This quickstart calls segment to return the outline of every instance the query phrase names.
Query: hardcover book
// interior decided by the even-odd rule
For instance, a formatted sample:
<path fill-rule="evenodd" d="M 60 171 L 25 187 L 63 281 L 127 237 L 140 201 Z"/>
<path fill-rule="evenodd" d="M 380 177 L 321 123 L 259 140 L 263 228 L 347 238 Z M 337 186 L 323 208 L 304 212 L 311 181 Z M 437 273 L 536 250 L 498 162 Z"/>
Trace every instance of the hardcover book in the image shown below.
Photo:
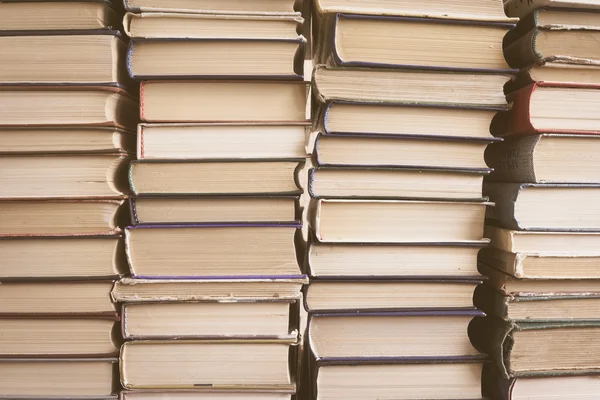
<path fill-rule="evenodd" d="M 303 0 L 280 0 L 276 1 L 254 0 L 245 0 L 243 1 L 235 0 L 134 0 L 124 0 L 125 9 L 129 11 L 138 12 L 181 12 L 186 13 L 229 14 L 248 14 L 285 15 L 298 13 L 302 8 Z"/>

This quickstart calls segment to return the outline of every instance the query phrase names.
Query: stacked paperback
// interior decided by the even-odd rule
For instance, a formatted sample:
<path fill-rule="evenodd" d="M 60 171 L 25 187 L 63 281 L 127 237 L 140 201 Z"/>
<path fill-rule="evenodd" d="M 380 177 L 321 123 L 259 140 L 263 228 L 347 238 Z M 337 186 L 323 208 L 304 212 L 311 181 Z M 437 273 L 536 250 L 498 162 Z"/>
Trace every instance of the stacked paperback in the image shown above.
<path fill-rule="evenodd" d="M 125 230 L 126 248 L 131 276 L 120 281 L 113 291 L 114 300 L 123 303 L 121 367 L 124 400 L 147 399 L 212 398 L 285 400 L 296 394 L 300 325 L 301 287 L 306 281 L 298 262 L 299 250 L 300 211 L 297 206 L 301 190 L 298 174 L 304 164 L 308 90 L 303 75 L 305 39 L 301 34 L 303 18 L 295 1 L 222 1 L 204 2 L 129 0 L 123 28 L 131 40 L 128 51 L 128 73 L 140 83 L 140 119 L 136 160 L 131 163 L 130 176 L 132 225 Z"/>
<path fill-rule="evenodd" d="M 477 269 L 477 253 L 489 242 L 484 239 L 484 219 L 488 203 L 482 193 L 483 177 L 490 172 L 483 159 L 487 144 L 498 140 L 489 133 L 494 114 L 509 109 L 503 90 L 513 71 L 502 56 L 502 38 L 515 25 L 505 15 L 500 1 L 488 1 L 475 4 L 447 1 L 442 8 L 431 2 L 365 2 L 318 0 L 314 20 L 316 38 L 313 89 L 315 95 L 316 131 L 313 154 L 317 167 L 311 170 L 308 185 L 312 200 L 310 213 L 311 237 L 307 257 L 311 280 L 307 293 L 310 397 L 318 400 L 374 399 L 481 399 L 481 375 L 485 357 L 471 345 L 467 331 L 472 318 L 483 314 L 473 306 L 473 291 L 482 278 Z"/>
<path fill-rule="evenodd" d="M 492 246 L 482 251 L 479 260 L 481 270 L 489 279 L 475 291 L 475 304 L 489 315 L 472 324 L 471 337 L 476 347 L 489 354 L 494 362 L 485 371 L 484 390 L 489 399 L 510 400 L 540 398 L 594 399 L 598 397 L 600 368 L 599 336 L 600 332 L 600 208 L 600 121 L 597 111 L 600 98 L 600 54 L 595 43 L 600 37 L 600 8 L 590 2 L 566 1 L 513 1 L 506 4 L 509 15 L 522 18 L 516 28 L 507 34 L 504 40 L 504 52 L 510 65 L 521 70 L 515 79 L 507 85 L 508 97 L 513 103 L 511 111 L 499 113 L 492 124 L 492 133 L 505 138 L 505 142 L 491 145 L 485 155 L 488 164 L 495 169 L 484 186 L 484 191 L 497 206 L 489 211 L 486 232 L 492 240 Z"/>
<path fill-rule="evenodd" d="M 121 11 L 107 2 L 22 2 L 0 2 L 0 281 L 0 398 L 110 398 L 119 392 L 117 369 L 120 340 L 117 329 L 118 312 L 110 297 L 111 288 L 125 268 L 122 235 L 128 213 L 124 204 L 127 193 L 127 165 L 134 152 L 137 100 L 127 92 L 133 88 L 125 73 L 126 44 L 120 32 Z"/>

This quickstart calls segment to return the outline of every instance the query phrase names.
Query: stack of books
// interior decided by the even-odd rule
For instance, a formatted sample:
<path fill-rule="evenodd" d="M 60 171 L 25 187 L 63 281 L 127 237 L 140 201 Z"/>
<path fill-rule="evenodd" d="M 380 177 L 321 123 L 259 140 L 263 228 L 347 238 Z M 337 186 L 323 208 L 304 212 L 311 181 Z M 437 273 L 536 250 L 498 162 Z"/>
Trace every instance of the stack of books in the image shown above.
<path fill-rule="evenodd" d="M 298 174 L 306 160 L 305 139 L 308 122 L 307 116 L 308 84 L 303 80 L 304 38 L 301 33 L 303 18 L 295 1 L 215 1 L 209 2 L 129 0 L 123 27 L 131 40 L 128 52 L 129 74 L 140 82 L 140 117 L 137 156 L 130 169 L 132 225 L 126 229 L 126 248 L 131 276 L 118 282 L 112 296 L 123 304 L 122 333 L 126 341 L 121 350 L 121 376 L 124 399 L 216 398 L 284 400 L 296 394 L 301 290 L 307 279 L 300 269 L 299 255 L 300 210 L 296 207 L 301 190 Z"/>
<path fill-rule="evenodd" d="M 118 394 L 117 369 L 120 339 L 115 333 L 118 312 L 110 297 L 113 281 L 119 278 L 125 266 L 121 230 L 127 223 L 127 208 L 123 207 L 127 192 L 127 165 L 134 150 L 137 100 L 127 92 L 132 86 L 125 73 L 126 44 L 119 30 L 123 11 L 107 2 L 0 2 L 0 260 L 0 398 L 109 398 Z"/>
<path fill-rule="evenodd" d="M 474 4 L 463 2 L 402 2 L 318 0 L 314 20 L 316 39 L 313 88 L 318 106 L 314 158 L 318 167 L 310 171 L 309 187 L 312 200 L 310 221 L 312 233 L 307 257 L 311 278 L 306 297 L 312 399 L 481 399 L 481 372 L 485 357 L 472 346 L 466 330 L 473 317 L 483 314 L 473 306 L 473 291 L 482 278 L 477 269 L 477 253 L 486 243 L 483 230 L 487 203 L 482 193 L 483 176 L 490 171 L 483 160 L 486 146 L 495 139 L 489 131 L 495 112 L 509 108 L 502 89 L 513 73 L 502 54 L 502 38 L 515 24 L 505 16 L 501 0 Z"/>
<path fill-rule="evenodd" d="M 471 334 L 474 344 L 493 358 L 495 367 L 486 368 L 484 388 L 488 398 L 504 400 L 536 397 L 545 398 L 591 399 L 598 397 L 600 368 L 600 227 L 600 120 L 597 111 L 600 99 L 600 54 L 595 43 L 600 37 L 600 15 L 589 1 L 543 1 L 545 8 L 537 8 L 541 2 L 514 1 L 507 4 L 509 14 L 522 19 L 504 40 L 505 55 L 511 66 L 522 70 L 507 87 L 513 106 L 511 111 L 498 114 L 491 128 L 495 135 L 504 137 L 505 141 L 489 147 L 485 155 L 489 166 L 495 168 L 483 190 L 497 206 L 490 210 L 487 231 L 493 246 L 480 252 L 480 271 L 489 277 L 487 282 L 476 290 L 475 303 L 489 315 L 473 324 Z"/>

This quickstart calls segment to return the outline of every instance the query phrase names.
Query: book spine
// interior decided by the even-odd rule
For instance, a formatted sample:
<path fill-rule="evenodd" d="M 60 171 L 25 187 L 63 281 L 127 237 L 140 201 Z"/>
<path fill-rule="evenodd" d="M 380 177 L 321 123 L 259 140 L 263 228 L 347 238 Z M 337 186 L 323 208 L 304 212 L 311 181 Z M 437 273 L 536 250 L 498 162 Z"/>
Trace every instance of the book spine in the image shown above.
<path fill-rule="evenodd" d="M 519 21 L 515 28 L 511 29 L 505 36 L 503 39 L 503 48 L 505 48 L 520 38 L 524 36 L 529 32 L 537 27 L 538 12 L 534 11 L 523 18 Z"/>
<path fill-rule="evenodd" d="M 487 210 L 486 218 L 500 223 L 502 227 L 516 230 L 520 229 L 519 223 L 515 217 L 515 206 L 518 195 L 521 189 L 521 184 L 484 183 L 484 195 L 489 197 L 491 201 L 496 204 L 492 207 L 488 207 Z"/>
<path fill-rule="evenodd" d="M 482 393 L 485 398 L 491 400 L 512 400 L 512 390 L 514 386 L 515 379 L 505 379 L 501 377 L 496 369 L 492 364 L 487 363 L 483 365 L 482 380 Z"/>
<path fill-rule="evenodd" d="M 522 254 L 506 252 L 492 247 L 488 247 L 481 250 L 478 255 L 478 263 L 483 264 L 496 269 L 517 278 L 523 278 L 523 268 L 522 264 L 526 256 Z"/>
<path fill-rule="evenodd" d="M 125 34 L 126 35 L 131 38 L 132 35 L 131 30 L 131 23 L 133 19 L 136 15 L 130 12 L 128 12 L 124 15 L 122 25 L 123 23 L 123 30 Z M 124 0 L 125 3 L 127 3 L 127 0 Z"/>
<path fill-rule="evenodd" d="M 135 196 L 136 195 L 138 195 L 138 193 L 135 187 L 133 177 L 133 170 L 134 166 L 136 163 L 136 161 L 132 161 L 129 166 L 128 175 L 129 186 L 132 194 Z"/>
<path fill-rule="evenodd" d="M 313 198 L 318 198 L 314 191 L 314 183 L 315 175 L 317 171 L 314 167 L 309 170 L 308 181 L 308 192 L 310 197 Z"/>
<path fill-rule="evenodd" d="M 495 318 L 487 317 L 474 317 L 471 321 L 468 327 L 468 332 L 469 338 L 473 346 L 479 351 L 490 356 L 501 377 L 506 379 L 510 379 L 509 372 L 509 368 L 510 346 L 507 346 L 513 327 L 510 323 Z"/>
<path fill-rule="evenodd" d="M 534 153 L 541 137 L 539 134 L 534 136 L 520 138 L 492 144 L 486 148 L 485 155 L 485 160 L 488 166 L 493 169 L 489 177 L 496 181 L 537 183 L 534 159 Z"/>
<path fill-rule="evenodd" d="M 511 68 L 522 68 L 538 62 L 543 57 L 541 53 L 539 53 L 536 47 L 536 41 L 537 37 L 541 32 L 537 29 L 533 29 L 523 36 L 508 45 L 503 49 L 505 58 Z"/>
<path fill-rule="evenodd" d="M 531 122 L 530 113 L 530 104 L 532 95 L 538 86 L 534 83 L 519 90 L 512 93 L 508 100 L 512 103 L 512 108 L 508 111 L 499 112 L 493 119 L 490 130 L 493 135 L 503 137 L 513 135 L 529 136 L 538 133 Z"/>
<path fill-rule="evenodd" d="M 488 285 L 484 284 L 480 284 L 475 288 L 473 299 L 473 304 L 479 309 L 489 315 L 497 317 L 503 320 L 508 320 L 508 310 L 510 298 L 496 291 Z"/>
<path fill-rule="evenodd" d="M 135 79 L 135 75 L 132 68 L 132 58 L 134 50 L 135 45 L 135 41 L 131 40 L 128 47 L 126 55 L 126 67 L 130 78 Z"/>

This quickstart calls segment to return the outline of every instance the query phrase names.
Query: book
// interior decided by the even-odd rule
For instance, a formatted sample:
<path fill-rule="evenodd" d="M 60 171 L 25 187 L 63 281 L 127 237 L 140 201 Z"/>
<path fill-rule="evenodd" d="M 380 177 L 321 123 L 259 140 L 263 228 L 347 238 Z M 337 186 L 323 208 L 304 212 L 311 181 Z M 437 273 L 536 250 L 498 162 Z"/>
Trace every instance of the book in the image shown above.
<path fill-rule="evenodd" d="M 293 393 L 296 387 L 290 372 L 293 361 L 292 341 L 231 340 L 209 341 L 196 341 L 180 340 L 178 341 L 137 341 L 127 342 L 123 345 L 121 355 L 121 381 L 125 389 L 192 389 L 215 390 L 267 390 Z"/>
<path fill-rule="evenodd" d="M 269 277 L 276 279 L 301 275 L 296 253 L 295 237 L 298 225 L 282 225 L 257 224 L 253 225 L 159 226 L 146 226 L 130 227 L 125 230 L 126 249 L 132 277 L 179 278 L 238 278 L 242 277 L 253 278 Z"/>
<path fill-rule="evenodd" d="M 428 138 L 383 137 L 373 136 L 341 135 L 327 135 L 319 134 L 315 143 L 316 160 L 320 166 L 388 167 L 411 167 L 417 169 L 446 169 L 479 171 L 484 172 L 489 170 L 483 158 L 487 142 L 483 141 L 453 140 Z"/>
<path fill-rule="evenodd" d="M 0 360 L 0 376 L 5 377 L 0 382 L 0 392 L 5 396 L 15 399 L 29 399 L 37 397 L 61 397 L 87 399 L 102 399 L 115 398 L 111 395 L 118 390 L 115 382 L 118 360 L 110 358 L 99 358 L 61 359 L 44 358 L 40 359 L 6 358 Z"/>
<path fill-rule="evenodd" d="M 322 106 L 321 111 L 316 117 L 320 129 L 327 134 L 361 134 L 418 137 L 453 138 L 466 138 L 486 140 L 494 140 L 489 129 L 492 120 L 498 109 L 467 108 L 455 107 L 424 107 L 405 105 L 368 104 L 341 102 L 332 101 Z"/>
<path fill-rule="evenodd" d="M 308 282 L 307 276 L 299 275 L 300 276 L 280 279 L 262 278 L 226 279 L 141 279 L 123 278 L 116 283 L 111 294 L 113 301 L 123 303 L 181 301 L 208 301 L 225 300 L 234 298 L 240 301 L 245 300 L 253 300 L 298 299 L 301 294 L 302 286 Z"/>
<path fill-rule="evenodd" d="M 34 32 L 86 30 L 101 30 L 118 29 L 121 23 L 119 16 L 112 8 L 109 1 L 98 0 L 98 1 L 39 2 L 34 8 L 28 1 L 10 1 L 0 3 L 0 31 L 7 32 L 17 32 L 30 31 Z"/>
<path fill-rule="evenodd" d="M 127 49 L 126 43 L 120 38 L 118 32 L 104 31 L 96 31 L 96 34 L 74 34 L 11 36 L 0 36 L 0 51 L 3 55 L 3 62 L 0 68 L 0 82 L 6 83 L 37 84 L 45 83 L 52 84 L 69 83 L 132 86 L 125 68 L 125 60 Z"/>
<path fill-rule="evenodd" d="M 4 105 L 0 112 L 0 127 L 38 127 L 51 125 L 96 127 L 109 126 L 134 131 L 138 120 L 138 102 L 123 90 L 114 87 L 86 86 L 76 87 L 61 85 L 63 86 L 0 86 L 0 101 Z"/>
<path fill-rule="evenodd" d="M 37 200 L 33 199 L 25 201 L 2 201 L 0 209 L 0 237 L 25 236 L 85 236 L 108 235 L 119 233 L 124 222 L 128 219 L 125 210 L 120 207 L 124 204 L 124 200 Z"/>
<path fill-rule="evenodd" d="M 131 191 L 136 195 L 159 195 L 163 194 L 202 195 L 221 195 L 230 194 L 241 195 L 264 194 L 272 195 L 277 194 L 293 195 L 301 193 L 296 175 L 303 165 L 303 160 L 279 160 L 275 159 L 263 160 L 239 160 L 231 159 L 227 160 L 162 161 L 158 160 L 146 161 L 135 161 L 131 162 L 129 177 Z"/>
<path fill-rule="evenodd" d="M 307 125 L 302 123 L 286 124 L 267 124 L 245 123 L 231 124 L 212 123 L 208 124 L 139 124 L 137 153 L 138 159 L 229 159 L 306 158 L 306 133 Z"/>
<path fill-rule="evenodd" d="M 120 344 L 117 338 L 113 333 L 116 325 L 114 319 L 89 318 L 57 318 L 47 319 L 47 318 L 32 317 L 28 318 L 19 317 L 15 318 L 0 318 L 0 357 L 91 357 L 114 356 L 118 354 Z"/>
<path fill-rule="evenodd" d="M 598 358 L 592 349 L 595 347 L 599 330 L 597 322 L 556 322 L 548 323 L 508 322 L 489 317 L 478 317 L 473 320 L 469 327 L 469 335 L 475 347 L 484 353 L 489 354 L 502 377 L 509 378 L 561 375 L 579 375 L 598 371 Z M 565 343 L 568 343 L 568 351 L 565 351 Z"/>
<path fill-rule="evenodd" d="M 505 6 L 506 14 L 511 17 L 517 17 L 521 18 L 526 16 L 536 9 L 545 7 L 569 9 L 572 11 L 577 10 L 596 10 L 600 9 L 595 0 L 505 0 Z"/>
<path fill-rule="evenodd" d="M 510 74 L 504 74 L 421 70 L 384 69 L 386 68 L 331 67 L 324 65 L 317 65 L 313 73 L 313 88 L 318 102 L 324 104 L 334 101 L 387 105 L 454 106 L 485 108 L 493 107 L 506 109 L 508 105 L 502 88 L 504 84 L 510 80 Z"/>
<path fill-rule="evenodd" d="M 577 64 L 571 64 L 560 61 L 550 62 L 542 61 L 522 69 L 513 79 L 505 85 L 505 89 L 506 93 L 511 93 L 536 82 L 543 85 L 554 86 L 560 86 L 596 88 L 600 87 L 600 66 L 595 65 Z"/>
<path fill-rule="evenodd" d="M 355 360 L 383 361 L 400 360 L 411 362 L 440 360 L 453 361 L 480 359 L 484 357 L 472 346 L 466 333 L 469 323 L 473 317 L 482 314 L 477 310 L 464 311 L 417 311 L 374 313 L 358 313 L 354 312 L 340 313 L 313 313 L 310 317 L 308 328 L 308 341 L 317 361 L 340 362 Z"/>
<path fill-rule="evenodd" d="M 294 339 L 298 334 L 297 330 L 298 302 L 286 301 L 237 301 L 233 298 L 228 302 L 144 303 L 127 303 L 122 306 L 122 334 L 125 339 L 208 339 L 212 338 L 243 339 Z"/>
<path fill-rule="evenodd" d="M 323 47 L 317 56 L 321 61 L 330 60 L 337 65 L 378 66 L 409 68 L 426 68 L 497 71 L 502 71 L 510 69 L 503 56 L 501 43 L 504 36 L 513 25 L 509 23 L 484 23 L 480 21 L 470 21 L 445 19 L 358 15 L 338 13 L 320 21 L 320 29 L 323 34 L 320 39 Z M 462 46 L 460 38 L 473 38 L 468 46 Z"/>
<path fill-rule="evenodd" d="M 479 281 L 439 280 L 418 280 L 356 280 L 340 279 L 316 279 L 312 281 L 306 290 L 305 301 L 307 312 L 328 312 L 358 310 L 374 310 L 387 311 L 392 310 L 441 309 L 471 309 L 473 305 L 473 292 Z"/>
<path fill-rule="evenodd" d="M 345 167 L 323 167 L 309 170 L 308 190 L 312 198 L 347 198 L 400 199 L 444 199 L 483 200 L 482 185 L 485 173 L 476 173 L 460 171 L 446 170 L 399 168 L 367 168 Z"/>
<path fill-rule="evenodd" d="M 600 256 L 600 234 L 596 232 L 589 232 L 537 231 L 520 231 L 504 229 L 486 224 L 484 236 L 491 239 L 491 245 L 496 248 L 509 252 L 516 253 L 528 253 L 548 255 L 575 256 L 579 257 L 584 256 Z"/>
<path fill-rule="evenodd" d="M 110 293 L 114 285 L 113 281 L 76 280 L 62 281 L 3 281 L 0 287 L 0 316 L 23 315 L 29 315 L 39 317 L 47 315 L 79 316 L 88 315 L 100 315 L 115 318 L 118 313 L 115 305 L 110 298 Z"/>
<path fill-rule="evenodd" d="M 149 12 L 147 13 L 126 13 L 123 24 L 125 33 L 132 38 L 174 39 L 179 38 L 210 39 L 299 39 L 304 21 L 302 17 L 294 14 L 286 15 L 223 14 L 163 13 Z"/>
<path fill-rule="evenodd" d="M 15 155 L 0 157 L 0 168 L 4 171 L 0 176 L 0 198 L 5 199 L 44 198 L 116 198 L 121 197 L 129 191 L 126 173 L 131 159 L 122 155 L 99 155 L 87 154 L 75 155 Z"/>
<path fill-rule="evenodd" d="M 200 400 L 204 399 L 227 400 L 292 400 L 292 395 L 288 393 L 266 392 L 224 392 L 198 391 L 188 391 L 184 392 L 178 391 L 137 390 L 135 391 L 122 391 L 121 396 L 122 400 Z"/>
<path fill-rule="evenodd" d="M 497 269 L 516 278 L 535 279 L 596 279 L 600 278 L 598 267 L 600 266 L 600 257 L 592 255 L 579 255 L 575 253 L 568 255 L 560 255 L 528 253 L 522 252 L 517 253 L 507 252 L 490 246 L 481 250 L 478 256 L 478 262 Z"/>
<path fill-rule="evenodd" d="M 408 0 L 404 0 L 391 2 L 384 0 L 370 0 L 366 1 L 356 0 L 316 0 L 315 5 L 316 11 L 320 14 L 338 12 L 374 15 L 391 15 L 425 17 L 444 19 L 448 18 L 453 19 L 472 20 L 495 21 L 506 21 L 507 19 L 500 0 L 487 0 L 479 2 L 476 6 L 472 3 L 457 1 L 449 5 L 442 1 L 415 2 Z"/>
<path fill-rule="evenodd" d="M 479 202 L 419 201 L 401 200 L 394 201 L 360 200 L 341 200 L 321 199 L 312 204 L 312 215 L 309 221 L 318 241 L 326 243 L 348 242 L 353 243 L 422 243 L 461 242 L 470 243 L 482 240 L 484 216 L 487 203 Z"/>
<path fill-rule="evenodd" d="M 493 169 L 489 180 L 508 182 L 548 183 L 591 183 L 600 182 L 600 171 L 598 167 L 600 160 L 597 155 L 600 151 L 600 136 L 590 135 L 541 134 L 529 136 L 512 138 L 502 142 L 492 144 L 485 150 L 485 158 L 487 165 Z"/>
<path fill-rule="evenodd" d="M 221 81 L 205 80 L 203 81 L 143 81 L 140 85 L 140 118 L 146 122 L 304 122 L 308 120 L 307 111 L 308 87 L 304 81 Z"/>
<path fill-rule="evenodd" d="M 302 0 L 267 1 L 263 0 L 246 0 L 242 2 L 235 0 L 191 0 L 124 0 L 125 9 L 129 11 L 156 12 L 177 12 L 200 13 L 217 13 L 240 14 L 265 14 L 269 15 L 274 14 L 294 14 L 300 10 L 303 2 Z"/>
<path fill-rule="evenodd" d="M 218 197 L 214 196 L 206 197 L 143 197 L 130 198 L 132 221 L 134 225 L 188 224 L 225 223 L 235 224 L 248 223 L 259 223 L 290 224 L 295 223 L 299 220 L 296 209 L 297 197 L 283 196 L 261 197 L 244 197 L 240 196 Z"/>
<path fill-rule="evenodd" d="M 566 296 L 556 295 L 552 296 L 524 295 L 506 295 L 496 290 L 489 285 L 483 284 L 476 288 L 473 298 L 473 304 L 488 315 L 499 318 L 505 321 L 524 322 L 537 322 L 541 323 L 567 321 L 591 321 L 600 320 L 600 315 L 597 311 L 600 305 L 600 297 L 596 294 L 583 293 Z"/>
<path fill-rule="evenodd" d="M 600 218 L 596 217 L 596 197 L 600 195 L 600 186 L 596 184 L 544 184 L 522 183 L 495 183 L 485 182 L 484 187 L 484 194 L 488 196 L 495 206 L 488 209 L 487 218 L 505 228 L 523 230 L 572 231 L 600 231 Z"/>
<path fill-rule="evenodd" d="M 270 39 L 266 40 L 230 39 L 133 39 L 130 43 L 128 54 L 128 69 L 131 76 L 138 79 L 201 77 L 255 78 L 257 77 L 299 79 L 303 74 L 304 37 L 296 39 Z"/>
<path fill-rule="evenodd" d="M 135 153 L 136 145 L 136 135 L 117 128 L 69 127 L 25 128 L 0 128 L 0 153 L 6 154 L 19 153 L 89 153 Z"/>
<path fill-rule="evenodd" d="M 311 276 L 315 278 L 332 279 L 345 277 L 347 279 L 389 279 L 393 278 L 414 279 L 479 279 L 480 275 L 477 269 L 477 255 L 481 248 L 488 243 L 484 240 L 470 245 L 458 244 L 375 244 L 361 243 L 355 244 L 341 243 L 329 244 L 310 240 L 307 255 L 307 262 Z"/>
<path fill-rule="evenodd" d="M 564 85 L 560 86 L 550 86 L 540 83 L 534 83 L 508 95 L 508 100 L 514 103 L 510 111 L 498 113 L 492 123 L 491 129 L 492 133 L 498 136 L 521 135 L 532 135 L 540 133 L 595 134 L 600 133 L 600 125 L 596 122 L 595 105 L 596 101 L 600 101 L 600 90 L 593 88 L 569 87 Z"/>

